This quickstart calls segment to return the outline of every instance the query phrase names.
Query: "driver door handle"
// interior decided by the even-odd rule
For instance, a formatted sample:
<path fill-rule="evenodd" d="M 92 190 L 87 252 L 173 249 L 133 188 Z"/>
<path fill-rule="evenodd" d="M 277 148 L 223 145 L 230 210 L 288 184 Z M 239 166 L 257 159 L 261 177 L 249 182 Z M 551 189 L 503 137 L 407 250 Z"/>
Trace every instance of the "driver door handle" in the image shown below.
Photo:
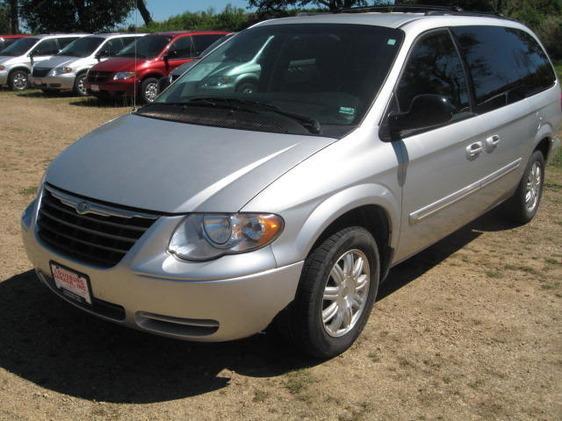
<path fill-rule="evenodd" d="M 477 157 L 484 149 L 484 145 L 483 142 L 479 141 L 469 145 L 466 149 L 467 158 L 469 159 L 473 159 Z"/>

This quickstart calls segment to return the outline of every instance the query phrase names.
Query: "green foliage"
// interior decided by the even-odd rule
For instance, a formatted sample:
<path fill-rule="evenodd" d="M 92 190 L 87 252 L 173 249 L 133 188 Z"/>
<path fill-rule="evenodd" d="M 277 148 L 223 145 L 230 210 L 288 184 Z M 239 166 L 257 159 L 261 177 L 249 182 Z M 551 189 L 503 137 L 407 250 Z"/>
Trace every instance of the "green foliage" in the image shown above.
<path fill-rule="evenodd" d="M 316 8 L 334 10 L 359 6 L 364 6 L 373 4 L 373 1 L 361 0 L 249 0 L 249 6 L 256 8 L 259 14 L 284 11 L 288 9 L 303 8 Z M 391 3 L 391 1 L 381 0 L 383 1 L 374 1 L 377 3 L 386 4 Z"/>
<path fill-rule="evenodd" d="M 222 12 L 216 13 L 213 8 L 203 12 L 185 12 L 179 15 L 173 16 L 166 20 L 158 22 L 152 22 L 148 25 L 138 28 L 139 31 L 153 32 L 177 30 L 201 30 L 214 29 L 221 30 L 238 31 L 248 26 L 252 22 L 253 16 L 247 13 L 244 9 L 234 7 L 228 4 Z"/>
<path fill-rule="evenodd" d="M 10 18 L 9 9 L 7 5 L 2 3 L 0 3 L 0 34 L 8 34 L 10 31 Z"/>
<path fill-rule="evenodd" d="M 28 28 L 33 32 L 94 32 L 108 30 L 123 22 L 127 17 L 130 11 L 135 8 L 135 2 L 131 0 L 51 0 L 47 1 L 41 0 L 20 0 L 20 13 Z"/>

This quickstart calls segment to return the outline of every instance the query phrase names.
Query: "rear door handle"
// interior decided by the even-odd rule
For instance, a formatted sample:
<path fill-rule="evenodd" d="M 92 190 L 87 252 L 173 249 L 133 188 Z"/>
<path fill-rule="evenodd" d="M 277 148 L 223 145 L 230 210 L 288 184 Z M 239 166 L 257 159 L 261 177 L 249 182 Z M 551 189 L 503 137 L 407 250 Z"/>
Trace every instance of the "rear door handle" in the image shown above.
<path fill-rule="evenodd" d="M 466 149 L 467 158 L 469 159 L 473 159 L 477 157 L 484 149 L 484 147 L 483 142 L 479 141 L 469 145 Z"/>
<path fill-rule="evenodd" d="M 494 135 L 492 136 L 487 138 L 486 141 L 486 145 L 488 146 L 488 150 L 489 152 L 493 151 L 501 141 L 501 139 L 499 135 Z"/>

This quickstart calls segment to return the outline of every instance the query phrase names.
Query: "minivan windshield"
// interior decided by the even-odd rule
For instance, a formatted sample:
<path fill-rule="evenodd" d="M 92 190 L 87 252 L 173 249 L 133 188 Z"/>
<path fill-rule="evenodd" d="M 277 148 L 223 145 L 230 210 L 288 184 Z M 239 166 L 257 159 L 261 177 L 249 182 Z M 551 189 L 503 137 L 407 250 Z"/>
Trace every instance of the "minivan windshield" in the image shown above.
<path fill-rule="evenodd" d="M 132 58 L 136 57 L 144 59 L 152 59 L 159 55 L 166 45 L 170 42 L 171 38 L 170 36 L 158 35 L 151 35 L 143 37 L 137 39 L 122 50 L 115 56 L 120 57 L 128 57 Z"/>
<path fill-rule="evenodd" d="M 24 54 L 34 46 L 39 40 L 38 38 L 23 38 L 18 40 L 2 51 L 0 55 L 7 56 L 11 56 L 15 57 L 20 56 Z"/>
<path fill-rule="evenodd" d="M 84 37 L 76 40 L 72 42 L 56 55 L 63 56 L 79 57 L 81 58 L 90 56 L 101 44 L 105 39 L 101 37 Z"/>
<path fill-rule="evenodd" d="M 210 53 L 183 75 L 152 104 L 140 110 L 139 114 L 148 113 L 150 117 L 235 128 L 293 133 L 307 133 L 340 136 L 359 124 L 378 92 L 402 43 L 404 33 L 400 30 L 367 25 L 331 24 L 290 24 L 260 26 L 242 32 Z M 217 109 L 238 113 L 237 118 L 227 118 Z"/>

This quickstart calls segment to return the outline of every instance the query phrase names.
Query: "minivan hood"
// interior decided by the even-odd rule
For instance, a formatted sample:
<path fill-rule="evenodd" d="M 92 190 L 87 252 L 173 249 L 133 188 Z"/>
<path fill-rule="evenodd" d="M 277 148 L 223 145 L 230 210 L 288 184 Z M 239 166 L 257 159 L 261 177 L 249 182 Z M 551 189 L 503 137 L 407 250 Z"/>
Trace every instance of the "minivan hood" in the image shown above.
<path fill-rule="evenodd" d="M 81 59 L 77 57 L 65 56 L 57 56 L 50 57 L 52 58 L 37 63 L 36 68 L 52 68 L 59 67 L 63 65 L 68 65 L 75 61 Z"/>
<path fill-rule="evenodd" d="M 133 71 L 151 60 L 137 59 L 136 62 L 134 58 L 124 58 L 114 57 L 102 62 L 96 64 L 94 70 L 99 71 L 114 72 Z"/>
<path fill-rule="evenodd" d="M 335 141 L 336 139 L 302 135 L 291 135 L 248 131 L 187 124 L 160 120 L 128 114 L 97 129 L 69 147 L 54 160 L 47 171 L 46 181 L 55 187 L 90 198 L 124 206 L 167 213 L 206 212 L 236 212 L 268 185 L 287 171 L 312 154 Z"/>
<path fill-rule="evenodd" d="M 9 65 L 17 63 L 20 63 L 22 60 L 22 56 L 12 57 L 14 56 L 0 56 L 0 64 Z"/>

